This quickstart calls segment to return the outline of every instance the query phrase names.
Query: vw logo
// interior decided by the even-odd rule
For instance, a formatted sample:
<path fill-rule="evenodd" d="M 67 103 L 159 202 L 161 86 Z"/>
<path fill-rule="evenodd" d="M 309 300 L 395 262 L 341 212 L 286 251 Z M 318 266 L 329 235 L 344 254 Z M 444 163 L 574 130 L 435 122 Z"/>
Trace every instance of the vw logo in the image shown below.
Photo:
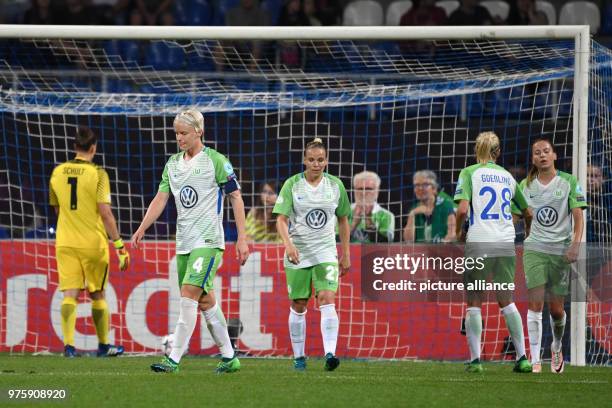
<path fill-rule="evenodd" d="M 308 226 L 314 229 L 319 229 L 326 225 L 327 221 L 327 214 L 323 210 L 319 209 L 313 209 L 307 213 L 306 218 L 306 222 Z"/>
<path fill-rule="evenodd" d="M 180 200 L 183 207 L 188 208 L 192 208 L 196 204 L 198 200 L 198 196 L 196 191 L 190 186 L 186 186 L 181 189 L 180 194 Z"/>
<path fill-rule="evenodd" d="M 553 225 L 557 222 L 558 216 L 557 211 L 553 208 L 549 206 L 546 206 L 539 209 L 536 214 L 537 221 L 543 226 L 548 227 Z"/>

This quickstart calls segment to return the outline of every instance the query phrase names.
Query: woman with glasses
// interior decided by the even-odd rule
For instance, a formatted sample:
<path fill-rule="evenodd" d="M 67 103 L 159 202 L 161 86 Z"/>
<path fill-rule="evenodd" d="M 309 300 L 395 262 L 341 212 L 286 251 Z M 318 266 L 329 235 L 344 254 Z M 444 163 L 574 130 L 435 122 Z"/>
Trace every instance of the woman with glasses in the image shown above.
<path fill-rule="evenodd" d="M 380 178 L 375 172 L 369 171 L 362 171 L 354 176 L 353 183 L 354 196 L 355 202 L 351 205 L 352 213 L 349 217 L 349 221 L 351 226 L 351 242 L 370 243 L 393 242 L 394 238 L 395 220 L 394 214 L 388 210 L 380 206 L 377 201 L 381 182 Z"/>
<path fill-rule="evenodd" d="M 455 215 L 453 203 L 444 195 L 438 193 L 438 186 L 436 174 L 430 170 L 422 170 L 415 173 L 413 177 L 414 190 L 417 202 L 412 208 L 408 215 L 408 219 L 405 227 L 403 233 L 404 240 L 408 242 L 450 242 L 455 240 Z"/>

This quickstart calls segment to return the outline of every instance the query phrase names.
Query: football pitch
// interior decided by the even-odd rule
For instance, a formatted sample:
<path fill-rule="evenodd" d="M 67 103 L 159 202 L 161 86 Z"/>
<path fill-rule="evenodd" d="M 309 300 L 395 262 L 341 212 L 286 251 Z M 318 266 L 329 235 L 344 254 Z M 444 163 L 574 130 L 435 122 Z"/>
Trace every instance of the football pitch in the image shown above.
<path fill-rule="evenodd" d="M 461 363 L 399 361 L 365 361 L 343 360 L 339 369 L 331 373 L 323 371 L 323 359 L 309 359 L 306 372 L 295 372 L 289 359 L 242 359 L 242 370 L 236 374 L 214 375 L 217 359 L 188 357 L 182 361 L 180 374 L 162 374 L 150 372 L 149 365 L 159 357 L 124 357 L 109 359 L 87 358 L 66 359 L 58 356 L 2 355 L 0 357 L 0 406 L 41 406 L 45 405 L 85 407 L 152 407 L 215 406 L 219 407 L 268 406 L 397 406 L 554 406 L 585 406 L 598 407 L 609 406 L 612 396 L 612 372 L 611 368 L 573 367 L 567 366 L 562 376 L 549 373 L 547 364 L 541 374 L 513 374 L 511 363 L 486 363 L 484 374 L 468 374 Z M 65 389 L 68 395 L 64 400 L 9 400 L 8 391 L 16 389 Z"/>

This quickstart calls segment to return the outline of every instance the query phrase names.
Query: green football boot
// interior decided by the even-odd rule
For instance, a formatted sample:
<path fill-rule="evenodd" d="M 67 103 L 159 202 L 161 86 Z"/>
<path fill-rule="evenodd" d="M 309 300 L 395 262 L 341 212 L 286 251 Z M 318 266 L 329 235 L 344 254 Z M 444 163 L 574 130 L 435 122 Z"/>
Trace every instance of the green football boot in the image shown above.
<path fill-rule="evenodd" d="M 235 356 L 232 358 L 222 358 L 222 360 L 217 366 L 215 371 L 217 374 L 230 373 L 236 372 L 240 370 L 241 366 L 239 359 Z"/>
<path fill-rule="evenodd" d="M 482 364 L 479 359 L 475 359 L 469 363 L 467 363 L 465 371 L 469 373 L 482 373 L 484 370 Z"/>
<path fill-rule="evenodd" d="M 174 373 L 179 373 L 179 364 L 175 362 L 165 355 L 160 363 L 155 363 L 150 366 L 151 370 L 155 372 Z"/>
<path fill-rule="evenodd" d="M 517 360 L 514 366 L 513 371 L 519 373 L 531 373 L 532 371 L 532 366 L 526 357 L 526 356 L 523 355 L 519 360 Z"/>

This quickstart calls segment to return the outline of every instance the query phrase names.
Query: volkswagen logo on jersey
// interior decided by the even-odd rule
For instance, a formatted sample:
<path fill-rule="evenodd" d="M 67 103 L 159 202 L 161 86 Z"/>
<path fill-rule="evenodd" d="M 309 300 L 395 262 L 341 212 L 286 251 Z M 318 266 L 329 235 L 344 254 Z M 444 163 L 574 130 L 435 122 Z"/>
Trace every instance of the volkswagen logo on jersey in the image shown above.
<path fill-rule="evenodd" d="M 556 210 L 550 206 L 546 206 L 541 208 L 537 211 L 536 217 L 538 222 L 542 225 L 546 227 L 550 227 L 556 223 L 558 218 L 558 214 Z"/>
<path fill-rule="evenodd" d="M 197 204 L 198 198 L 197 192 L 190 186 L 186 186 L 181 189 L 180 194 L 180 200 L 183 207 L 187 208 L 191 208 Z"/>
<path fill-rule="evenodd" d="M 327 214 L 323 210 L 319 209 L 313 209 L 307 213 L 306 218 L 306 222 L 308 226 L 314 229 L 320 229 L 327 224 Z"/>

